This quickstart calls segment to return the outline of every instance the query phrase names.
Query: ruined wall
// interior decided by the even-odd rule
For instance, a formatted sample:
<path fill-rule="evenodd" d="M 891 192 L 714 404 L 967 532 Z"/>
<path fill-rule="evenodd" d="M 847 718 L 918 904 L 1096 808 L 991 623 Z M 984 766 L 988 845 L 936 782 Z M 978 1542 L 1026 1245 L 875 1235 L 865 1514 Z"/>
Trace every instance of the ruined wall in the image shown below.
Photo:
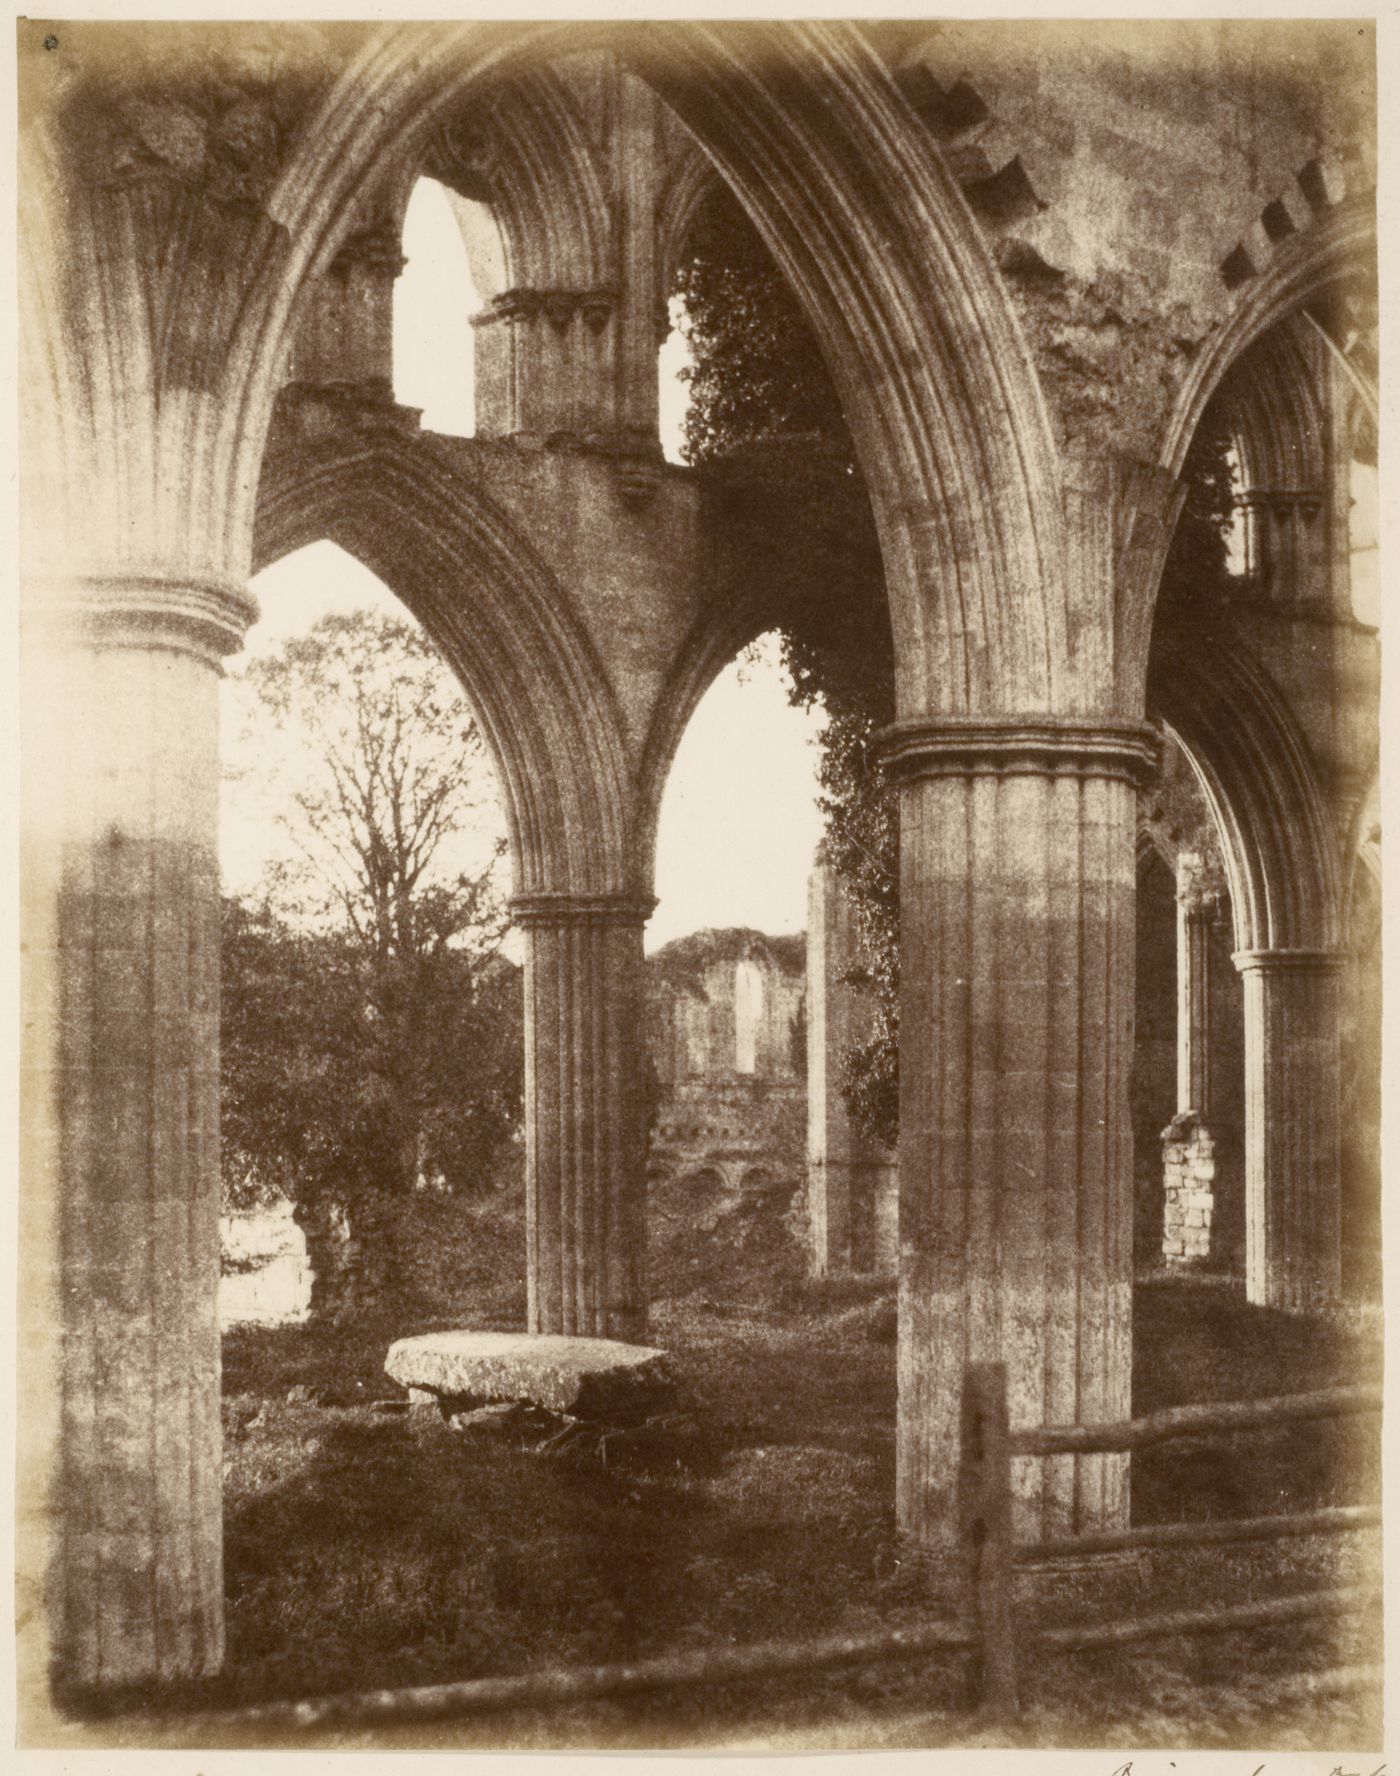
<path fill-rule="evenodd" d="M 953 20 L 905 27 L 897 76 L 938 133 L 984 226 L 1027 328 L 1043 383 L 1065 442 L 1089 442 L 1111 427 L 1118 440 L 1144 449 L 1161 418 L 1166 393 L 1177 385 L 1231 290 L 1267 269 L 1276 246 L 1343 196 L 1373 187 L 1374 42 L 1371 28 L 1342 20 L 1289 27 L 1273 20 L 1038 21 L 1030 34 L 1020 22 Z"/>
<path fill-rule="evenodd" d="M 806 1101 L 804 1030 L 805 938 L 771 937 L 746 929 L 706 930 L 672 942 L 647 960 L 647 1047 L 655 1084 L 649 1168 L 653 1178 L 684 1178 L 687 1173 L 714 1171 L 731 1191 L 777 1183 L 795 1183 L 800 1176 Z"/>

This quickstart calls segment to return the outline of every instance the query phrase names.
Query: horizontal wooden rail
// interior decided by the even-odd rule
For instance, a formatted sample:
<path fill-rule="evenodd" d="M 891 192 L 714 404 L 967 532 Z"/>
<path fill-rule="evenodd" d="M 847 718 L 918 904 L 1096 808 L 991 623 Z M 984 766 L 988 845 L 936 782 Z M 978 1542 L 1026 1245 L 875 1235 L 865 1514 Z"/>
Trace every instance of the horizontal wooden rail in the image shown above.
<path fill-rule="evenodd" d="M 797 1642 L 763 1642 L 735 1648 L 702 1649 L 625 1664 L 576 1667 L 423 1686 L 343 1694 L 297 1702 L 275 1703 L 184 1718 L 179 1727 L 296 1732 L 442 1720 L 494 1710 L 556 1706 L 646 1691 L 754 1682 L 781 1675 L 943 1652 L 965 1652 L 975 1645 L 972 1628 L 935 1622 L 891 1630 Z"/>
<path fill-rule="evenodd" d="M 1380 1588 L 1353 1587 L 1325 1589 L 1246 1604 L 1177 1612 L 1105 1623 L 1068 1626 L 1043 1630 L 1034 1639 L 1040 1650 L 1070 1652 L 1102 1649 L 1158 1638 L 1270 1626 L 1280 1623 L 1362 1610 L 1380 1602 Z"/>
<path fill-rule="evenodd" d="M 1009 1441 L 1012 1456 L 1037 1456 L 1123 1452 L 1178 1437 L 1215 1433 L 1229 1433 L 1301 1421 L 1366 1413 L 1381 1410 L 1384 1391 L 1377 1385 L 1329 1389 L 1253 1401 L 1225 1402 L 1172 1408 L 1135 1419 L 1102 1424 L 1080 1424 L 1031 1428 L 1012 1432 Z"/>
<path fill-rule="evenodd" d="M 1053 1539 L 1018 1546 L 1015 1557 L 1020 1564 L 1108 1552 L 1266 1540 L 1368 1528 L 1381 1523 L 1380 1507 L 1364 1506 L 1322 1507 L 1313 1511 L 1235 1519 L 1203 1520 L 1150 1525 L 1084 1536 Z"/>

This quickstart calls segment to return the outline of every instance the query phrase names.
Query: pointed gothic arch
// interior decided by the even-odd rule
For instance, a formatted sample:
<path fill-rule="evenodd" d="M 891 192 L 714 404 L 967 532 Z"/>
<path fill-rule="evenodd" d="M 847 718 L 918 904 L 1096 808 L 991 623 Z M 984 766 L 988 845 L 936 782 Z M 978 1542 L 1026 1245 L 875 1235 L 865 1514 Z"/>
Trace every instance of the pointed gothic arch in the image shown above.
<path fill-rule="evenodd" d="M 613 693 L 589 643 L 538 554 L 492 502 L 423 443 L 387 428 L 310 448 L 288 448 L 269 455 L 258 511 L 257 554 L 259 567 L 309 542 L 328 537 L 371 568 L 421 622 L 462 679 L 498 768 L 511 833 L 516 893 L 620 894 L 638 891 L 630 793 Z"/>

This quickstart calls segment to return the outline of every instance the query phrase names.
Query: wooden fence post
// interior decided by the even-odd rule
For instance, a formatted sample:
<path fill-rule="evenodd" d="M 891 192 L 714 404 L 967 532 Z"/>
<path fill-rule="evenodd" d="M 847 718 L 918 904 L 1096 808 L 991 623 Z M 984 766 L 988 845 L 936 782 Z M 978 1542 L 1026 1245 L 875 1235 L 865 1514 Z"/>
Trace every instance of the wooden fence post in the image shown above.
<path fill-rule="evenodd" d="M 1004 1364 L 973 1364 L 966 1370 L 962 1417 L 960 1494 L 963 1543 L 968 1557 L 977 1647 L 976 1702 L 982 1713 L 1002 1720 L 1018 1713 L 1017 1664 L 1014 1607 L 1014 1554 L 1010 1468 L 1010 1439 Z"/>

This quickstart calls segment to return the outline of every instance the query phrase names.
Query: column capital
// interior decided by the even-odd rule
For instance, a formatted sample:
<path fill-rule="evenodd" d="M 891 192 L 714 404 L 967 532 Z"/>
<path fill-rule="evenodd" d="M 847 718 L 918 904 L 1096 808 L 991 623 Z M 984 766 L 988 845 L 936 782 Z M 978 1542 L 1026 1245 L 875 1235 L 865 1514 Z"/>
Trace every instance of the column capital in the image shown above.
<path fill-rule="evenodd" d="M 1346 962 L 1346 954 L 1337 950 L 1283 948 L 1234 951 L 1232 959 L 1239 973 L 1324 975 L 1340 973 Z"/>
<path fill-rule="evenodd" d="M 657 905 L 656 897 L 613 893 L 582 894 L 565 891 L 538 891 L 513 896 L 508 904 L 513 922 L 523 928 L 578 926 L 643 926 Z"/>
<path fill-rule="evenodd" d="M 887 773 L 896 783 L 941 776 L 1069 775 L 1082 778 L 1113 778 L 1139 786 L 1155 773 L 1160 750 L 1159 736 L 1149 724 L 1126 720 L 1095 720 L 1039 714 L 1008 718 L 956 716 L 919 717 L 896 721 L 876 735 Z"/>
<path fill-rule="evenodd" d="M 512 322 L 530 322 L 543 315 L 561 333 L 577 318 L 582 318 L 594 334 L 599 333 L 612 317 L 617 303 L 616 291 L 606 286 L 582 288 L 538 288 L 531 286 L 514 286 L 489 300 L 486 306 L 469 317 L 470 324 L 477 328 Z"/>
<path fill-rule="evenodd" d="M 22 580 L 22 623 L 30 633 L 96 648 L 160 648 L 190 653 L 214 665 L 241 647 L 246 631 L 259 615 L 257 601 L 243 583 L 219 576 L 118 570 L 111 573 L 25 574 Z"/>

